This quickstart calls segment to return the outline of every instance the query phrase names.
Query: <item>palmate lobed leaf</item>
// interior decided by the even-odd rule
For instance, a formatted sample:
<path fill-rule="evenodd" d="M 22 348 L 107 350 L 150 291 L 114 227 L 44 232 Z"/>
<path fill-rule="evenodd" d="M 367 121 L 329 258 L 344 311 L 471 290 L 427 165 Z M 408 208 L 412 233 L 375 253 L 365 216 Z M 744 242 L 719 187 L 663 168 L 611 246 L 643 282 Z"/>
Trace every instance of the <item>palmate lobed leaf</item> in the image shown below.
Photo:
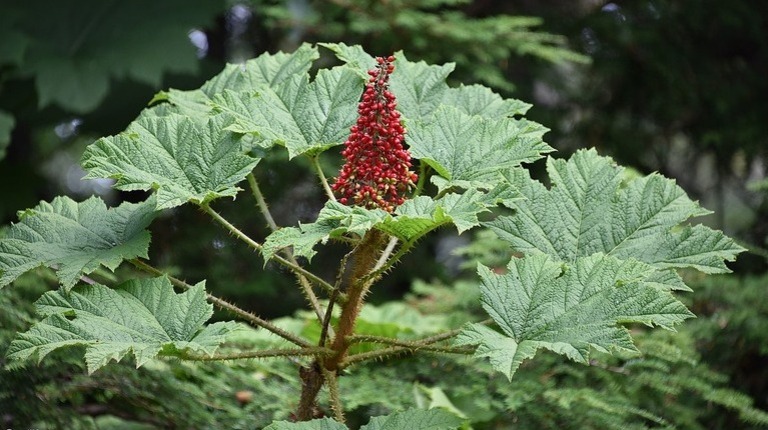
<path fill-rule="evenodd" d="M 218 197 L 234 197 L 240 189 L 235 186 L 255 167 L 259 160 L 245 155 L 240 142 L 234 134 L 223 129 L 228 125 L 222 117 L 211 117 L 205 126 L 200 126 L 187 117 L 175 114 L 163 117 L 141 117 L 119 135 L 103 138 L 86 148 L 81 162 L 88 175 L 84 178 L 113 178 L 117 180 L 115 188 L 123 190 L 157 190 L 157 209 L 172 208 L 188 202 L 205 204 Z"/>
<path fill-rule="evenodd" d="M 489 119 L 522 115 L 532 106 L 517 99 L 505 99 L 486 87 L 479 85 L 460 86 L 454 88 L 447 86 L 446 79 L 456 66 L 451 62 L 444 65 L 430 65 L 422 61 L 416 62 L 409 61 L 402 52 L 396 52 L 395 71 L 391 78 L 391 87 L 398 100 L 398 109 L 408 125 L 414 122 L 429 122 L 430 118 L 441 105 L 451 106 L 468 115 L 479 116 Z M 373 68 L 376 63 L 374 57 L 367 53 L 358 45 L 349 46 L 343 43 L 320 43 L 319 45 L 331 50 L 337 57 L 360 75 L 363 79 L 368 79 L 367 71 Z"/>
<path fill-rule="evenodd" d="M 7 285 L 22 274 L 39 266 L 44 265 L 55 269 L 64 289 L 72 288 L 81 276 L 92 272 L 102 265 L 113 271 L 123 260 L 139 257 L 146 258 L 151 237 L 146 228 L 157 214 L 154 198 L 138 204 L 124 203 L 115 208 L 108 208 L 100 198 L 94 197 L 79 203 L 67 197 L 58 197 L 49 203 L 45 202 L 20 214 L 20 222 L 12 226 L 5 237 L 0 240 L 0 287 Z"/>
<path fill-rule="evenodd" d="M 9 347 L 7 357 L 13 360 L 36 358 L 39 363 L 47 354 L 57 349 L 70 346 L 84 346 L 88 372 L 92 373 L 112 360 L 118 361 L 131 351 L 138 367 L 159 355 L 170 356 L 183 356 L 188 353 L 207 355 L 212 355 L 224 339 L 226 334 L 238 327 L 235 322 L 220 322 L 206 326 L 202 325 L 212 316 L 212 306 L 206 302 L 204 282 L 183 293 L 176 294 L 167 278 L 129 280 L 113 289 L 98 284 L 77 287 L 69 291 L 51 291 L 42 296 L 35 304 L 38 312 L 45 317 L 25 332 L 19 334 Z"/>
<path fill-rule="evenodd" d="M 343 66 L 319 71 L 314 80 L 310 82 L 308 74 L 297 75 L 276 85 L 257 85 L 244 91 L 236 92 L 227 90 L 213 97 L 214 110 L 234 118 L 234 123 L 227 129 L 240 133 L 255 134 L 260 141 L 259 145 L 268 148 L 275 144 L 286 146 L 290 158 L 306 153 L 317 153 L 344 142 L 357 117 L 357 104 L 363 91 L 363 79 L 350 68 Z"/>
<path fill-rule="evenodd" d="M 172 89 L 158 93 L 154 98 L 152 102 L 167 102 L 173 106 L 172 112 L 180 113 L 205 122 L 212 109 L 212 98 L 216 95 L 228 90 L 235 92 L 252 92 L 256 88 L 262 86 L 275 87 L 288 80 L 308 73 L 314 61 L 320 57 L 317 49 L 308 44 L 303 44 L 292 53 L 279 52 L 274 54 L 266 53 L 260 55 L 241 64 L 227 64 L 223 71 L 205 83 L 201 88 L 187 91 Z"/>
<path fill-rule="evenodd" d="M 508 241 L 515 250 L 524 254 L 543 253 L 563 261 L 570 262 L 599 252 L 622 259 L 634 258 L 659 268 L 693 268 L 708 273 L 721 273 L 729 271 L 723 261 L 732 261 L 736 255 L 744 250 L 721 232 L 699 225 L 693 227 L 680 224 L 690 218 L 710 213 L 686 196 L 684 191 L 672 181 L 656 174 L 632 180 L 627 183 L 622 182 L 622 168 L 615 165 L 611 159 L 598 156 L 594 150 L 580 150 L 567 161 L 550 159 L 547 166 L 552 186 L 549 190 L 520 169 L 509 172 L 509 179 L 525 198 L 511 204 L 517 212 L 512 216 L 505 216 L 483 224 L 495 232 L 502 239 Z"/>
<path fill-rule="evenodd" d="M 430 410 L 416 409 L 411 409 L 400 411 L 384 416 L 373 417 L 368 424 L 362 426 L 359 430 L 449 430 L 458 428 L 462 425 L 464 420 L 450 412 L 440 408 L 428 409 Z M 345 430 L 349 428 L 343 424 L 329 418 L 324 418 L 303 422 L 290 422 L 284 421 L 274 422 L 263 430 Z"/>
<path fill-rule="evenodd" d="M 638 323 L 672 330 L 674 325 L 693 315 L 686 307 L 672 296 L 668 289 L 658 287 L 654 281 L 658 269 L 636 260 L 622 260 L 598 253 L 591 256 L 577 258 L 574 262 L 564 263 L 542 253 L 512 259 L 507 267 L 508 272 L 499 276 L 485 266 L 480 267 L 482 305 L 502 331 L 501 333 L 484 326 L 469 324 L 456 339 L 456 345 L 478 345 L 475 356 L 489 358 L 493 367 L 511 379 L 523 361 L 533 357 L 538 349 L 545 348 L 581 363 L 588 363 L 590 348 L 604 352 L 636 350 L 628 330 L 619 324 L 626 323 Z"/>
<path fill-rule="evenodd" d="M 455 108 L 443 106 L 437 109 L 429 122 L 418 122 L 409 127 L 408 141 L 412 155 L 433 168 L 439 176 L 431 178 L 440 190 L 452 187 L 470 188 L 477 187 L 488 189 L 505 182 L 501 173 L 519 166 L 523 163 L 535 161 L 553 149 L 543 142 L 542 138 L 547 129 L 534 122 L 504 118 L 485 118 L 466 114 Z"/>
<path fill-rule="evenodd" d="M 292 246 L 295 254 L 310 259 L 316 254 L 314 247 L 319 243 L 325 243 L 330 239 L 338 238 L 347 233 L 353 233 L 361 236 L 367 231 L 374 228 L 399 239 L 405 243 L 412 243 L 431 231 L 452 223 L 460 233 L 481 224 L 477 216 L 498 203 L 509 203 L 517 198 L 512 189 L 507 189 L 504 194 L 483 192 L 471 188 L 462 194 L 450 193 L 436 200 L 426 196 L 422 196 L 406 201 L 391 214 L 379 209 L 369 209 L 353 206 L 346 206 L 330 200 L 320 212 L 316 222 L 293 227 L 283 227 L 267 237 L 262 251 L 266 261 L 270 259 L 281 249 Z"/>

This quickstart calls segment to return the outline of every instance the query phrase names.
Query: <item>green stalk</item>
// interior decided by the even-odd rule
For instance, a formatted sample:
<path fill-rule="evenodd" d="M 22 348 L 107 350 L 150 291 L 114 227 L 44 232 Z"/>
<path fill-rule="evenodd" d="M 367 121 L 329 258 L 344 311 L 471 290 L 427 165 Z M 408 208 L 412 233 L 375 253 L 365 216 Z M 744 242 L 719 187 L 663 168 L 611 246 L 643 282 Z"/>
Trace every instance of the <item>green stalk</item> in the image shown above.
<path fill-rule="evenodd" d="M 240 352 L 228 354 L 220 354 L 212 356 L 198 355 L 188 355 L 181 358 L 186 360 L 199 361 L 215 361 L 232 360 L 252 358 L 288 357 L 301 356 L 307 356 L 330 355 L 334 352 L 328 348 L 314 347 L 306 347 L 304 348 L 276 349 Z"/>
<path fill-rule="evenodd" d="M 249 184 L 258 206 L 262 214 L 265 218 L 271 230 L 276 231 L 278 227 L 274 220 L 254 175 L 250 172 L 248 179 Z M 300 273 L 294 271 L 305 297 L 307 298 L 317 317 L 319 322 L 324 321 L 324 314 L 317 297 L 314 292 L 311 285 L 305 276 Z M 283 252 L 287 260 L 292 264 L 298 267 L 299 265 L 297 261 L 294 257 L 290 249 L 285 249 Z"/>
<path fill-rule="evenodd" d="M 211 216 L 215 220 L 236 237 L 244 242 L 253 249 L 259 251 L 263 249 L 262 245 L 252 239 L 233 225 L 219 214 L 207 205 L 200 205 L 201 209 Z M 316 275 L 278 255 L 274 255 L 272 259 L 294 272 L 302 275 L 324 289 L 330 295 L 333 291 L 333 286 Z M 344 296 L 339 296 L 340 301 L 344 300 Z"/>
<path fill-rule="evenodd" d="M 326 178 L 319 162 L 319 157 L 318 155 L 310 157 L 313 167 L 317 174 L 324 189 L 330 200 L 335 201 L 337 200 Z"/>

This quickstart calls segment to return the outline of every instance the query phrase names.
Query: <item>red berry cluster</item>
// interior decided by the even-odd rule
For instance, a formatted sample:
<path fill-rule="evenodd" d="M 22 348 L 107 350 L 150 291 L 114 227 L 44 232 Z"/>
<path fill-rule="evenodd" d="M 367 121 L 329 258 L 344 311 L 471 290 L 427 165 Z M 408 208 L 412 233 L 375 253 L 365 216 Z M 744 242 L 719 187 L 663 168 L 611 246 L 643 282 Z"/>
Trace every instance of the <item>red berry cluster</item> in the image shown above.
<path fill-rule="evenodd" d="M 342 154 L 346 160 L 332 188 L 340 196 L 339 200 L 342 204 L 363 206 L 370 209 L 379 208 L 392 213 L 393 209 L 404 202 L 403 194 L 413 186 L 418 176 L 410 170 L 411 164 L 410 154 L 403 146 L 404 135 L 405 131 L 400 122 L 400 114 L 396 110 L 395 96 L 389 90 L 389 76 L 394 71 L 393 56 L 387 58 L 376 57 L 377 67 L 368 72 L 370 77 L 358 108 L 359 116 L 356 125 L 352 126 Z"/>

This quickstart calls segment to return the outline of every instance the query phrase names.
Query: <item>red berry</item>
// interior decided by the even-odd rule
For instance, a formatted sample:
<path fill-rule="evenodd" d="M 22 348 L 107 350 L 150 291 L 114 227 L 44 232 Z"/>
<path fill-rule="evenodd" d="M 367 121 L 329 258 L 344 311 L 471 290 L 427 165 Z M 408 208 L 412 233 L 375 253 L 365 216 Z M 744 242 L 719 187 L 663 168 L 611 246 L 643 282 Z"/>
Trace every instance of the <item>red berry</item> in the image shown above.
<path fill-rule="evenodd" d="M 359 117 L 356 124 L 350 128 L 350 134 L 341 153 L 346 160 L 332 189 L 340 195 L 339 203 L 362 206 L 369 208 L 380 208 L 390 213 L 405 200 L 399 193 L 408 191 L 417 180 L 417 175 L 409 170 L 411 163 L 410 153 L 403 147 L 404 135 L 405 131 L 400 122 L 400 114 L 395 110 L 397 105 L 395 97 L 389 90 L 389 75 L 394 71 L 393 56 L 385 58 L 377 57 L 377 67 L 367 73 L 370 77 L 358 108 Z"/>

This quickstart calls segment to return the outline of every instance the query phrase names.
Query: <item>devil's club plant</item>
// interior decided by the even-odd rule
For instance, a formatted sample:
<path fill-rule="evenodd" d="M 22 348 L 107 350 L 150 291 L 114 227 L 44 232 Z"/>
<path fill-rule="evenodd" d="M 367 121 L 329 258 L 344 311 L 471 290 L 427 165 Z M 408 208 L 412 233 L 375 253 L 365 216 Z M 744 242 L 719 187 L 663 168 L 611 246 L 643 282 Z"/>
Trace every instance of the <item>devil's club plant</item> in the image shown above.
<path fill-rule="evenodd" d="M 15 339 L 7 353 L 9 360 L 42 359 L 53 349 L 83 346 L 89 373 L 131 353 L 138 367 L 159 356 L 190 360 L 228 360 L 242 358 L 294 357 L 302 385 L 291 415 L 298 422 L 333 415 L 305 423 L 275 422 L 269 429 L 344 429 L 344 409 L 337 379 L 343 373 L 354 373 L 357 364 L 404 354 L 466 354 L 485 360 L 514 383 L 513 375 L 542 348 L 586 364 L 592 351 L 631 353 L 636 350 L 625 323 L 670 328 L 693 315 L 673 295 L 688 288 L 675 269 L 690 268 L 706 273 L 727 273 L 725 262 L 743 250 L 720 232 L 685 221 L 707 213 L 672 181 L 655 174 L 637 179 L 591 149 L 579 151 L 568 160 L 547 158 L 550 188 L 531 178 L 522 166 L 553 150 L 541 140 L 546 129 L 521 117 L 529 106 L 516 100 L 504 99 L 483 86 L 450 87 L 444 82 L 453 65 L 436 66 L 407 60 L 403 54 L 376 60 L 356 46 L 323 43 L 345 64 L 309 75 L 319 52 L 307 44 L 291 54 L 265 54 L 242 65 L 231 65 L 196 91 L 165 91 L 121 134 L 100 139 L 85 150 L 82 163 L 90 178 L 114 178 L 117 190 L 153 190 L 147 201 L 108 208 L 97 196 L 80 203 L 62 196 L 24 212 L 0 242 L 0 285 L 7 285 L 23 273 L 41 265 L 54 269 L 62 282 L 60 290 L 47 293 L 36 303 L 42 319 Z M 205 292 L 204 280 L 194 286 L 165 274 L 147 261 L 150 236 L 147 227 L 161 210 L 188 204 L 195 205 L 243 243 L 294 274 L 315 319 L 309 329 L 282 327 Z M 378 280 L 406 256 L 418 240 L 437 228 L 453 225 L 459 233 L 481 226 L 493 232 L 515 252 L 506 269 L 478 267 L 480 302 L 490 318 L 456 324 L 436 333 L 405 329 L 386 336 L 372 333 L 365 297 Z M 307 157 L 328 197 L 314 223 L 279 227 L 271 215 L 253 171 L 266 167 L 265 153 L 286 150 L 290 158 Z M 262 240 L 248 236 L 210 206 L 222 197 L 236 197 L 244 180 L 273 233 Z M 414 409 L 372 419 L 365 429 L 458 428 L 463 420 L 446 409 Z M 277 336 L 262 349 L 231 351 L 226 339 L 246 329 L 232 321 L 205 325 L 215 305 L 230 312 L 242 322 Z M 349 246 L 333 280 L 309 272 L 306 264 L 329 239 Z M 136 278 L 104 286 L 88 276 L 102 266 L 113 270 L 124 260 L 137 270 Z M 343 142 L 345 162 L 334 184 L 328 184 L 318 157 Z"/>

